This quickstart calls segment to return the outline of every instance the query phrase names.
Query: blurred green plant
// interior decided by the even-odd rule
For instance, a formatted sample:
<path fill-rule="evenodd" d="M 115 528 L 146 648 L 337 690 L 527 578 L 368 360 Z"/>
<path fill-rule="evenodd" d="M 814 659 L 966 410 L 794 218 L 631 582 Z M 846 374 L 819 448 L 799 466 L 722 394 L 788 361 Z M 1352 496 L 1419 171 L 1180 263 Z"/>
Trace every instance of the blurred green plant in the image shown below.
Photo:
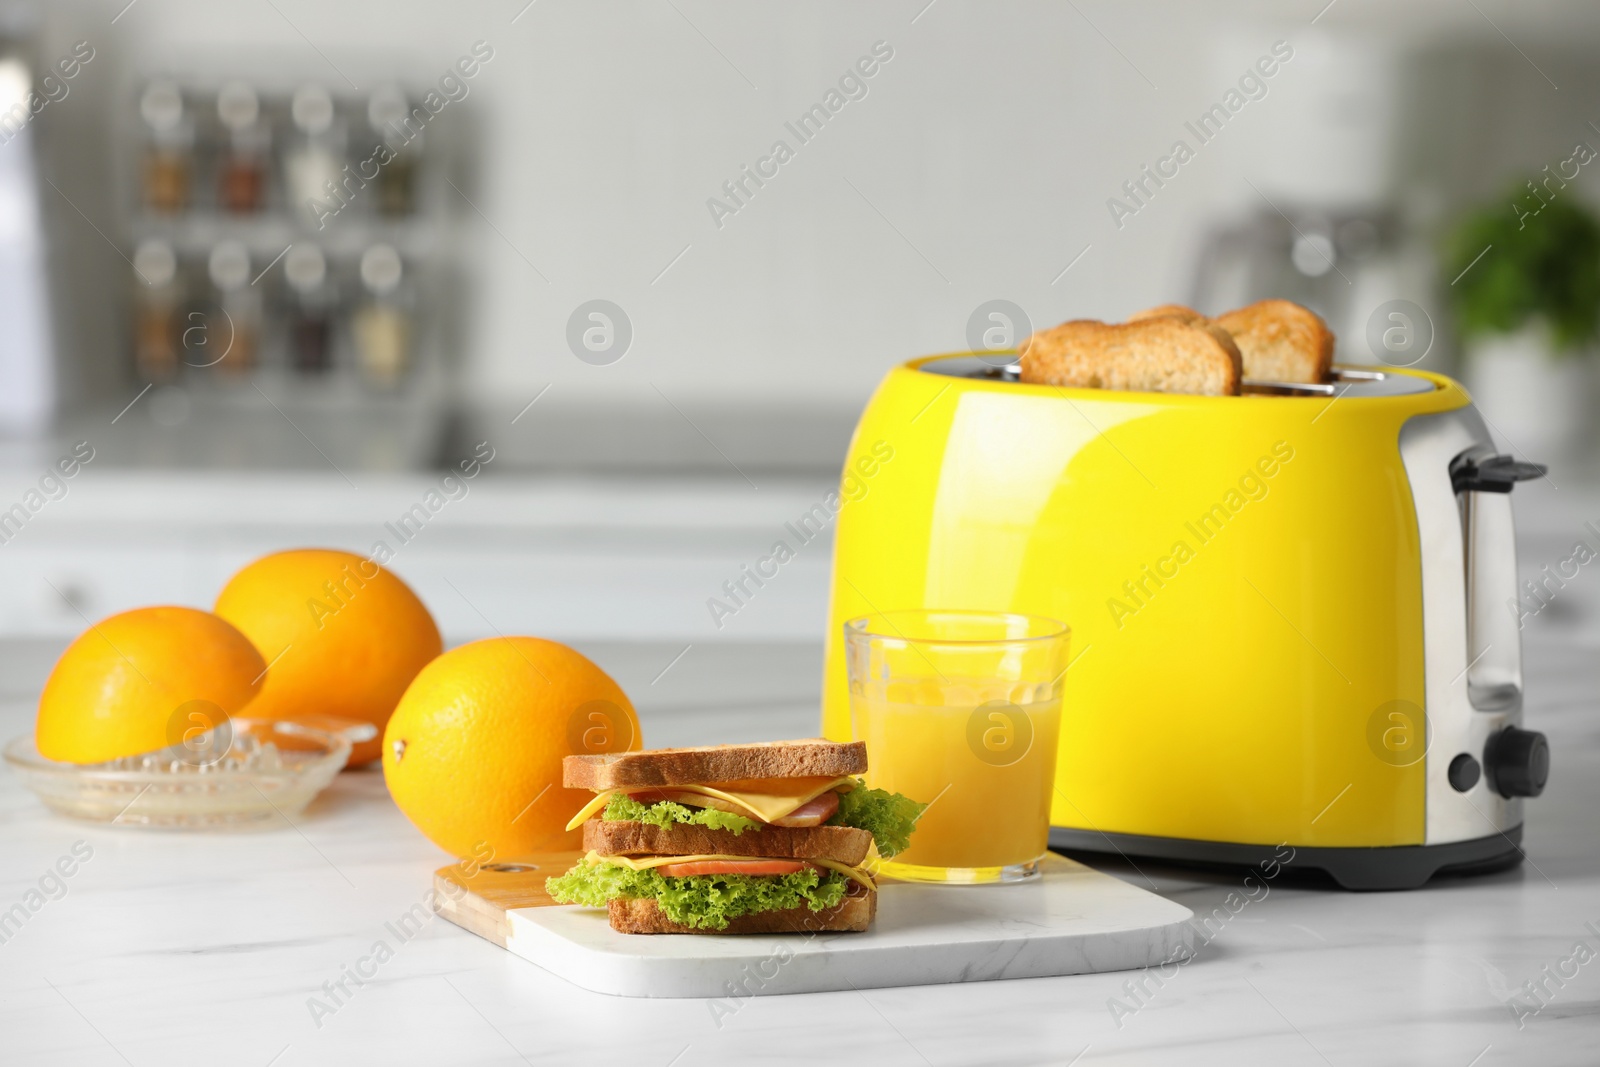
<path fill-rule="evenodd" d="M 1578 353 L 1590 348 L 1600 333 L 1600 221 L 1572 195 L 1545 202 L 1532 197 L 1524 187 L 1513 190 L 1512 208 L 1483 206 L 1464 217 L 1448 236 L 1445 252 L 1447 276 L 1461 276 L 1449 290 L 1457 331 L 1463 339 L 1514 332 L 1533 322 L 1547 326 L 1556 353 Z M 1538 209 L 1518 214 L 1517 203 L 1542 203 Z"/>

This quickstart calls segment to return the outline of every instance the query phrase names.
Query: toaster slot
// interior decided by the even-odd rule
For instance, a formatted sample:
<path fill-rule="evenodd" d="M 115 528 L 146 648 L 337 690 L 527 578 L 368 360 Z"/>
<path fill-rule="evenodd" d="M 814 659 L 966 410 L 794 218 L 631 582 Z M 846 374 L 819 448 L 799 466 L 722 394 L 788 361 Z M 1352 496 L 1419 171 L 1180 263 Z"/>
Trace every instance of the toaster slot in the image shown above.
<path fill-rule="evenodd" d="M 1321 399 L 1358 398 L 1408 395 L 1432 391 L 1436 387 L 1432 381 L 1420 376 L 1335 365 L 1330 371 L 1330 381 L 1313 383 L 1271 381 L 1248 379 L 1241 381 L 1242 395 Z M 942 376 L 1007 383 L 1022 383 L 1020 360 L 1014 351 L 1001 350 L 944 356 L 927 360 L 919 365 L 920 372 Z"/>

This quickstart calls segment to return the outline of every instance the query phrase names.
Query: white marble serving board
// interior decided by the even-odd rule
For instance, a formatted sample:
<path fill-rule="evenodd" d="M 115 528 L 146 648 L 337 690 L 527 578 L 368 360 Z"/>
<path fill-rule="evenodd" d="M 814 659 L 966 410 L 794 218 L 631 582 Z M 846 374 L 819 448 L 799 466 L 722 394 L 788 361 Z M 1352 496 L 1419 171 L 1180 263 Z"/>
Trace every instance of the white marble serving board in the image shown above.
<path fill-rule="evenodd" d="M 621 996 L 668 998 L 767 995 L 1049 976 L 1131 969 L 1189 957 L 1193 949 L 1190 909 L 1053 853 L 1043 864 L 1043 876 L 1031 882 L 994 886 L 935 886 L 893 882 L 883 885 L 875 923 L 864 933 L 729 936 L 625 935 L 611 929 L 604 911 L 567 905 L 505 908 L 503 922 L 481 929 L 443 909 L 446 915 L 584 989 Z"/>

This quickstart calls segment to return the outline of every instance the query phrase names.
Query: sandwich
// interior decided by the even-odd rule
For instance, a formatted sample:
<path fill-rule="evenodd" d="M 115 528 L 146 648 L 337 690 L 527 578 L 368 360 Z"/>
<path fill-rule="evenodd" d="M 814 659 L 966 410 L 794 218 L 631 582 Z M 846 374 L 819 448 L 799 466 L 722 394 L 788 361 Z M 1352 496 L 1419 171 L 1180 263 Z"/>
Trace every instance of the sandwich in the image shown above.
<path fill-rule="evenodd" d="M 1238 395 L 1243 375 L 1240 352 L 1222 331 L 1176 317 L 1163 316 L 1122 324 L 1109 324 L 1092 320 L 1075 320 L 1033 334 L 1018 346 L 1022 382 L 1070 387 L 1212 395 Z"/>
<path fill-rule="evenodd" d="M 565 757 L 562 784 L 596 793 L 568 824 L 569 830 L 582 826 L 585 858 L 564 874 L 547 880 L 546 889 L 557 902 L 607 908 L 611 928 L 624 933 L 765 933 L 865 931 L 876 913 L 878 886 L 869 868 L 877 857 L 887 858 L 905 849 L 924 805 L 898 794 L 868 787 L 859 776 L 867 770 L 866 744 L 803 740 Z"/>

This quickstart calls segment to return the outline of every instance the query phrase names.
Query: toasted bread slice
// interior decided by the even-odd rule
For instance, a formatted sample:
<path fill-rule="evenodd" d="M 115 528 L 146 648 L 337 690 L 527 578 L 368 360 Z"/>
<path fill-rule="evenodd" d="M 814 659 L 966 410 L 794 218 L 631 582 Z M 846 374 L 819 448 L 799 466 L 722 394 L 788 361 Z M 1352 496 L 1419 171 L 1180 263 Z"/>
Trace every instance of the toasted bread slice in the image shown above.
<path fill-rule="evenodd" d="M 1205 328 L 1169 316 L 1116 325 L 1090 320 L 1075 320 L 1032 335 L 1019 346 L 1022 382 L 1085 388 L 1212 395 L 1237 395 L 1242 375 L 1239 352 Z"/>
<path fill-rule="evenodd" d="M 564 787 L 599 791 L 644 786 L 703 785 L 744 780 L 817 776 L 836 777 L 861 774 L 868 768 L 865 742 L 838 743 L 816 738 L 799 740 L 668 749 L 564 757 L 563 780 Z"/>
<path fill-rule="evenodd" d="M 1267 299 L 1223 314 L 1215 321 L 1233 336 L 1243 359 L 1245 377 L 1253 380 L 1304 383 L 1321 383 L 1328 380 L 1335 341 L 1334 335 L 1319 316 L 1300 305 L 1282 299 Z"/>
<path fill-rule="evenodd" d="M 608 904 L 610 924 L 615 931 L 632 934 L 761 934 L 784 933 L 859 932 L 867 930 L 875 915 L 879 893 L 853 887 L 839 905 L 816 912 L 804 905 L 794 908 L 749 914 L 730 919 L 728 927 L 721 931 L 691 928 L 670 921 L 663 915 L 654 899 L 613 899 Z"/>
<path fill-rule="evenodd" d="M 800 827 L 763 826 L 736 834 L 727 830 L 685 825 L 662 827 L 634 821 L 590 819 L 583 826 L 583 847 L 603 855 L 693 855 L 718 854 L 758 857 L 829 860 L 860 867 L 874 839 L 868 831 L 852 827 L 832 826 Z"/>
<path fill-rule="evenodd" d="M 1174 304 L 1162 304 L 1130 315 L 1126 321 L 1131 322 L 1147 321 L 1152 319 L 1173 318 L 1192 324 L 1198 324 L 1210 321 L 1199 312 L 1184 305 Z"/>
<path fill-rule="evenodd" d="M 1176 320 L 1205 329 L 1234 357 L 1238 359 L 1242 377 L 1249 377 L 1242 372 L 1244 366 L 1241 352 L 1231 334 L 1217 322 L 1184 305 L 1166 304 L 1143 310 L 1129 317 L 1128 322 L 1139 322 L 1167 318 Z"/>

